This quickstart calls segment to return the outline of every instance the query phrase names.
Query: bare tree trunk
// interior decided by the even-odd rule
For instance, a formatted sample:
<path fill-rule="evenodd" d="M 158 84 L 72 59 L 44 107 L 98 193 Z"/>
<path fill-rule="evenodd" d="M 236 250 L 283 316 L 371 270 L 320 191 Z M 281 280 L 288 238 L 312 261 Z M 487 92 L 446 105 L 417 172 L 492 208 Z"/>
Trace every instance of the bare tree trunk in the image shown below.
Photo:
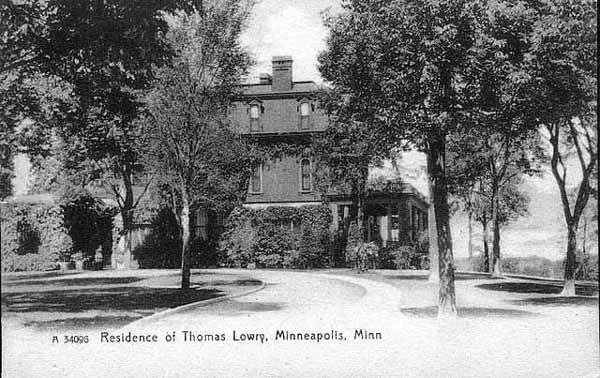
<path fill-rule="evenodd" d="M 546 126 L 550 135 L 550 142 L 552 146 L 552 152 L 551 163 L 552 171 L 559 188 L 568 232 L 567 249 L 564 277 L 564 285 L 561 295 L 567 296 L 571 296 L 575 295 L 575 290 L 574 279 L 576 267 L 576 261 L 577 231 L 580 219 L 588 202 L 590 194 L 590 177 L 597 163 L 597 142 L 594 144 L 590 135 L 586 132 L 588 143 L 587 149 L 590 154 L 588 162 L 586 164 L 575 126 L 570 122 L 570 133 L 576 148 L 583 176 L 579 183 L 573 211 L 571 212 L 566 186 L 566 167 L 561 156 L 559 139 L 560 129 L 560 125 L 556 124 Z M 558 170 L 560 166 L 563 170 Z"/>
<path fill-rule="evenodd" d="M 133 186 L 131 180 L 131 173 L 125 170 L 123 170 L 121 175 L 123 180 L 121 188 L 122 192 L 120 196 L 121 200 L 120 206 L 120 210 L 122 222 L 122 227 L 123 227 L 121 236 L 123 243 L 118 243 L 123 246 L 123 250 L 119 251 L 119 253 L 123 259 L 121 268 L 127 269 L 131 268 L 132 254 L 132 237 L 134 218 L 134 205 Z"/>
<path fill-rule="evenodd" d="M 473 245 L 472 238 L 473 240 L 472 222 L 472 218 L 473 218 L 471 209 L 468 212 L 468 258 L 472 260 L 473 254 Z"/>
<path fill-rule="evenodd" d="M 575 284 L 574 279 L 576 267 L 576 245 L 577 227 L 576 223 L 572 223 L 568 225 L 568 232 L 567 249 L 565 265 L 564 278 L 564 284 L 563 289 L 560 295 L 565 296 L 575 296 Z"/>
<path fill-rule="evenodd" d="M 180 218 L 182 234 L 182 250 L 181 273 L 182 277 L 181 284 L 181 289 L 189 289 L 190 285 L 190 245 L 190 209 L 189 200 L 186 193 L 182 189 L 182 206 Z"/>
<path fill-rule="evenodd" d="M 455 317 L 457 313 L 456 306 L 454 279 L 454 268 L 452 244 L 449 220 L 449 210 L 447 198 L 447 189 L 445 173 L 445 135 L 438 133 L 430 141 L 429 146 L 429 150 L 433 171 L 433 188 L 434 193 L 433 200 L 437 233 L 439 270 L 439 287 L 438 318 Z"/>
<path fill-rule="evenodd" d="M 484 272 L 488 273 L 489 271 L 490 273 L 490 261 L 489 246 L 488 237 L 489 239 L 488 224 L 487 218 L 484 214 L 483 222 L 482 220 L 483 233 L 483 237 L 484 257 Z"/>
<path fill-rule="evenodd" d="M 499 195 L 498 191 L 495 191 L 494 204 L 492 209 L 493 227 L 493 266 L 492 277 L 498 278 L 502 277 L 501 267 L 500 244 L 500 235 L 499 212 Z"/>
<path fill-rule="evenodd" d="M 439 260 L 438 249 L 437 232 L 434 203 L 433 199 L 434 197 L 434 188 L 432 172 L 433 172 L 433 163 L 430 152 L 427 155 L 427 174 L 429 181 L 429 195 L 430 205 L 428 211 L 428 227 L 429 249 L 429 258 L 430 262 L 429 277 L 429 282 L 439 284 Z"/>

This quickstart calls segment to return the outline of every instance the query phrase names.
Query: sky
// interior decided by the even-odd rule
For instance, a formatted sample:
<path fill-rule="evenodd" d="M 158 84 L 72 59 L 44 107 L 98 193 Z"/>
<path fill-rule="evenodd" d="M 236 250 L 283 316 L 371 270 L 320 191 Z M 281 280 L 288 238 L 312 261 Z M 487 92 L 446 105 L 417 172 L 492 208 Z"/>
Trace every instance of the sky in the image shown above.
<path fill-rule="evenodd" d="M 249 82 L 257 82 L 259 73 L 271 73 L 271 57 L 278 55 L 291 55 L 294 61 L 293 68 L 293 76 L 296 81 L 312 80 L 316 82 L 322 82 L 317 66 L 318 53 L 324 49 L 327 31 L 323 23 L 323 12 L 334 14 L 341 10 L 340 1 L 332 0 L 306 0 L 302 1 L 280 0 L 260 0 L 253 9 L 248 27 L 241 37 L 242 45 L 248 49 L 256 63 L 252 69 L 247 80 Z"/>

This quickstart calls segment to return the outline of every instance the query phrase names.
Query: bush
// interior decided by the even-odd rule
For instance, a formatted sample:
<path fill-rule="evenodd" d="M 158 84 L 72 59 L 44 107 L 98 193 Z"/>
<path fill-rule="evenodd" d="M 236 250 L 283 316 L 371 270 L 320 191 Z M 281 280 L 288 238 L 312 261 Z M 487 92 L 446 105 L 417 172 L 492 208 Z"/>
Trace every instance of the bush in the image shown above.
<path fill-rule="evenodd" d="M 181 241 L 179 225 L 172 211 L 167 208 L 163 208 L 156 213 L 150 221 L 151 222 L 148 234 L 140 244 L 134 247 L 132 253 L 135 257 L 138 263 L 140 268 L 178 268 L 181 264 Z"/>
<path fill-rule="evenodd" d="M 529 256 L 527 257 L 506 257 L 501 259 L 501 266 L 502 272 L 508 273 L 528 275 L 544 277 L 553 277 L 554 275 L 553 262 L 546 258 L 535 256 Z"/>
<path fill-rule="evenodd" d="M 254 264 L 258 267 L 277 268 L 281 267 L 302 268 L 322 266 L 328 262 L 327 248 L 328 244 L 328 231 L 331 220 L 331 214 L 327 206 L 307 206 L 299 208 L 283 207 L 271 207 L 259 210 L 240 207 L 233 210 L 229 216 L 223 233 L 219 242 L 219 250 L 221 255 L 226 256 L 228 265 L 245 267 L 250 264 Z"/>
<path fill-rule="evenodd" d="M 52 204 L 10 204 L 2 206 L 1 230 L 2 266 L 2 271 L 16 271 L 49 270 L 58 268 L 58 260 L 68 261 L 72 252 L 72 241 L 64 225 L 64 217 L 63 210 L 60 206 Z"/>
<path fill-rule="evenodd" d="M 598 272 L 599 268 L 598 263 L 598 254 L 587 254 L 583 255 L 580 251 L 577 257 L 578 265 L 575 276 L 575 280 L 598 281 Z"/>
<path fill-rule="evenodd" d="M 112 250 L 112 239 L 113 217 L 118 212 L 116 208 L 107 206 L 98 200 L 88 196 L 83 196 L 71 201 L 63 205 L 64 215 L 64 224 L 73 242 L 73 250 L 82 252 L 83 256 L 87 258 L 93 257 L 98 247 L 102 247 L 102 250 L 107 252 Z"/>

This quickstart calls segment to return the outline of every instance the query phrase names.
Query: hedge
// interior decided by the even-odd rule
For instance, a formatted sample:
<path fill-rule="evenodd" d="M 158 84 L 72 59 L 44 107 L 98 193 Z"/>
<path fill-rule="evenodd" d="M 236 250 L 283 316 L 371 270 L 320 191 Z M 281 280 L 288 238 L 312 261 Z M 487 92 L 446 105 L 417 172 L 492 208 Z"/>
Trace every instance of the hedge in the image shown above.
<path fill-rule="evenodd" d="M 310 268 L 321 267 L 330 265 L 331 260 L 328 254 L 330 241 L 329 230 L 332 219 L 332 215 L 328 207 L 323 205 L 315 206 L 283 207 L 276 206 L 263 209 L 253 209 L 238 207 L 231 212 L 227 220 L 224 231 L 219 242 L 219 250 L 223 256 L 226 256 L 228 265 L 245 267 L 253 264 L 258 267 L 271 268 Z"/>
<path fill-rule="evenodd" d="M 53 204 L 3 204 L 1 208 L 1 253 L 2 271 L 16 271 L 49 270 L 57 268 L 59 260 L 68 260 L 72 252 L 73 243 L 64 224 L 64 212 L 61 206 Z"/>

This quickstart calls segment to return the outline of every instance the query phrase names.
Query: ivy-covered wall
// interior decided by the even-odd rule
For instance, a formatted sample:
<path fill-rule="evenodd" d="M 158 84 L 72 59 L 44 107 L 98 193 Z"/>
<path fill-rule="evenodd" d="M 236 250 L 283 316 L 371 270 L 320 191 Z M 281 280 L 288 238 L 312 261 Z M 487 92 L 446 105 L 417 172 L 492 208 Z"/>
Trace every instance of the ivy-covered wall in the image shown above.
<path fill-rule="evenodd" d="M 1 226 L 1 255 L 2 271 L 16 271 L 51 270 L 57 268 L 60 260 L 68 260 L 73 250 L 73 243 L 64 224 L 64 211 L 61 206 L 53 204 L 2 204 L 0 208 Z"/>
<path fill-rule="evenodd" d="M 219 244 L 219 250 L 227 259 L 227 265 L 244 267 L 251 266 L 270 268 L 310 268 L 331 266 L 329 227 L 333 218 L 329 208 L 325 205 L 300 207 L 282 207 L 276 206 L 263 209 L 252 209 L 241 207 L 234 209 L 227 220 L 225 231 L 222 235 Z"/>

